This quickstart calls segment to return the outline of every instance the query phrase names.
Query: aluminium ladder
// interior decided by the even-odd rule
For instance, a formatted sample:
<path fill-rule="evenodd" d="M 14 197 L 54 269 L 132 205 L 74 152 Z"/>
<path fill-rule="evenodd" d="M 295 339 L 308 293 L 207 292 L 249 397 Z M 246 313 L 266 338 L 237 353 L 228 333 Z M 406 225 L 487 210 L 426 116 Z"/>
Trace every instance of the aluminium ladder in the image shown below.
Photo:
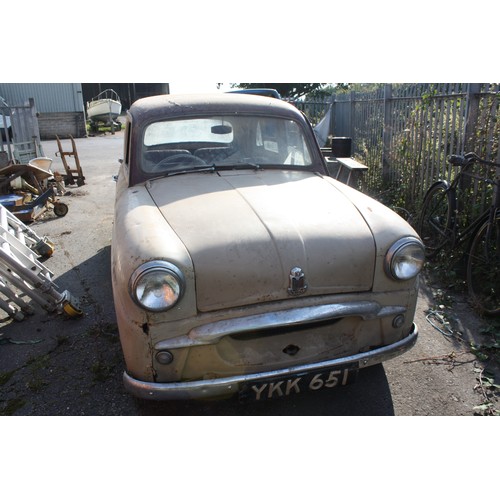
<path fill-rule="evenodd" d="M 0 203 L 0 306 L 11 318 L 20 321 L 28 314 L 34 314 L 35 308 L 24 299 L 30 299 L 49 312 L 63 313 L 70 317 L 77 317 L 82 315 L 77 302 L 67 290 L 61 293 L 57 290 L 57 286 L 52 281 L 53 273 L 39 261 L 40 257 L 49 257 L 53 251 L 53 245 L 48 239 L 39 237 L 4 207 Z"/>

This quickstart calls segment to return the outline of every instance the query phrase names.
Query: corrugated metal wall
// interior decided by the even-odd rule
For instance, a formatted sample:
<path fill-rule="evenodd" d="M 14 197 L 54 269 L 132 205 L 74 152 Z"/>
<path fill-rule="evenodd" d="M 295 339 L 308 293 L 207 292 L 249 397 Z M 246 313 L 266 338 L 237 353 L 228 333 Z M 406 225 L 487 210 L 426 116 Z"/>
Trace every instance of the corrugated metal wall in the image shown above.
<path fill-rule="evenodd" d="M 34 98 L 37 111 L 41 113 L 70 112 L 83 112 L 83 106 L 82 87 L 81 83 L 0 83 L 0 94 L 10 106 L 15 106 L 24 105 L 30 97 Z"/>

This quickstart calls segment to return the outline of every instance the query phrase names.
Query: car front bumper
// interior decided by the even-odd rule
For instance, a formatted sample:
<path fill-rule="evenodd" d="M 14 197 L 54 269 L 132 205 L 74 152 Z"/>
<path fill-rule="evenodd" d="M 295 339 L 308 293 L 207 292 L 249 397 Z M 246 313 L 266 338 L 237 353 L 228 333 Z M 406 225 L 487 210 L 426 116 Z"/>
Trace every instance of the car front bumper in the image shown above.
<path fill-rule="evenodd" d="M 243 385 L 251 383 L 261 383 L 279 378 L 290 377 L 297 374 L 330 370 L 348 365 L 363 368 L 381 363 L 402 354 L 411 348 L 416 343 L 418 335 L 417 327 L 414 322 L 410 334 L 403 339 L 392 344 L 361 353 L 336 359 L 296 366 L 277 370 L 219 378 L 180 382 L 160 383 L 140 381 L 132 377 L 125 371 L 123 377 L 125 387 L 130 393 L 138 398 L 156 400 L 174 400 L 203 399 L 221 397 L 228 397 L 239 391 Z"/>

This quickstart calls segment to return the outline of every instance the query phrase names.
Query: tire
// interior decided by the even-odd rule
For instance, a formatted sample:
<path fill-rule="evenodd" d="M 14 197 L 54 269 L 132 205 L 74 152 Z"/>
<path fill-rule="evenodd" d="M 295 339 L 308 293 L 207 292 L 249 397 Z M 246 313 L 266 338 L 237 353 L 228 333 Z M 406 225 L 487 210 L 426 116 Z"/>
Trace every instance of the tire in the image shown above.
<path fill-rule="evenodd" d="M 53 206 L 53 210 L 55 215 L 59 217 L 63 217 L 64 216 L 68 213 L 69 207 L 65 204 L 60 202 L 56 202 Z"/>
<path fill-rule="evenodd" d="M 488 234 L 489 221 L 486 221 L 478 230 L 473 238 L 470 249 L 467 265 L 467 279 L 469 294 L 475 306 L 484 314 L 490 316 L 500 316 L 500 214 L 497 214 L 493 223 L 490 227 L 490 234 Z"/>
<path fill-rule="evenodd" d="M 452 241 L 453 230 L 454 224 L 454 218 L 456 203 L 454 191 L 449 188 L 449 184 L 445 181 L 438 181 L 429 188 L 424 199 L 417 229 L 422 240 L 425 246 L 425 254 L 428 259 L 434 256 L 444 247 Z"/>

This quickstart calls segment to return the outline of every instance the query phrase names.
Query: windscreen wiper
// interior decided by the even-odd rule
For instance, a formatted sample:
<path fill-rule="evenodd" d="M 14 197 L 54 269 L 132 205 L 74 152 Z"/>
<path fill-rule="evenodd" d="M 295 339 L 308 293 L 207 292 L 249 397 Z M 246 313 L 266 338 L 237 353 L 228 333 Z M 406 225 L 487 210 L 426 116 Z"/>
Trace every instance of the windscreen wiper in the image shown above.
<path fill-rule="evenodd" d="M 217 168 L 213 165 L 211 166 L 192 167 L 176 170 L 170 171 L 166 171 L 164 175 L 160 176 L 163 177 L 168 177 L 176 175 L 186 174 L 188 173 L 211 172 L 215 172 Z"/>
<path fill-rule="evenodd" d="M 215 163 L 212 165 L 215 169 L 220 170 L 236 170 L 247 169 L 252 168 L 250 169 L 259 170 L 263 168 L 258 164 L 251 162 L 239 162 L 235 164 L 231 163 L 232 164 L 222 164 L 216 165 Z"/>
<path fill-rule="evenodd" d="M 147 179 L 149 181 L 155 180 L 172 176 L 186 174 L 190 173 L 207 172 L 211 173 L 216 171 L 216 168 L 213 166 L 204 166 L 202 167 L 197 167 L 195 168 L 191 167 L 182 169 L 172 170 L 166 170 L 154 176 Z"/>

